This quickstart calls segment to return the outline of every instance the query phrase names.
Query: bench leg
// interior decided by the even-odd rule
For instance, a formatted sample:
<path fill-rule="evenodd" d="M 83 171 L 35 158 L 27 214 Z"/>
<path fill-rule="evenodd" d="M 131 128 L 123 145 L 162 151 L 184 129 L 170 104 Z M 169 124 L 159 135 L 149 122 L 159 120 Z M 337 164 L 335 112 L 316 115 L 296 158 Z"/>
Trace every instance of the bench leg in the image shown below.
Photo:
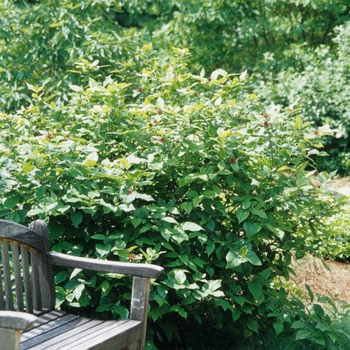
<path fill-rule="evenodd" d="M 0 335 L 1 343 L 0 348 L 3 350 L 19 350 L 20 348 L 20 343 L 21 331 L 12 329 L 0 328 Z"/>

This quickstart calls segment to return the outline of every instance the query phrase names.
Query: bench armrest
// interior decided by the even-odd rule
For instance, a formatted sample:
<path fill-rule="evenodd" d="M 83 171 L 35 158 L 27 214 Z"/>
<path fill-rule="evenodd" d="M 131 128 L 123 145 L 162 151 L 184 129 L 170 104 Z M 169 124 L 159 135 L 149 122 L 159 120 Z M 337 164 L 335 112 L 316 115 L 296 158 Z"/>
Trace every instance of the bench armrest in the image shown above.
<path fill-rule="evenodd" d="M 113 273 L 130 275 L 140 277 L 152 278 L 156 278 L 160 275 L 163 270 L 163 268 L 157 265 L 150 264 L 132 263 L 118 262 L 103 260 L 99 260 L 90 258 L 86 258 L 78 257 L 51 251 L 47 253 L 47 262 L 51 265 L 85 269 L 95 271 Z"/>
<path fill-rule="evenodd" d="M 0 328 L 4 328 L 24 331 L 28 328 L 36 321 L 37 317 L 31 314 L 26 313 L 22 312 L 12 311 L 0 311 Z M 0 347 L 1 349 L 1 344 Z"/>

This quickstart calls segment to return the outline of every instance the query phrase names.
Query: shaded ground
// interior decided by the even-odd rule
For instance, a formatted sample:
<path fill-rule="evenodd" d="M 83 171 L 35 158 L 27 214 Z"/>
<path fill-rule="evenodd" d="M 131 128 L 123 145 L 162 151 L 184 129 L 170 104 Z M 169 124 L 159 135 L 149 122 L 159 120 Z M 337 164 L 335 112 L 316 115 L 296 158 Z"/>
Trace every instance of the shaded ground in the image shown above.
<path fill-rule="evenodd" d="M 321 259 L 311 256 L 298 261 L 294 265 L 297 276 L 293 278 L 298 286 L 302 289 L 304 289 L 305 284 L 308 284 L 315 295 L 318 294 L 321 296 L 331 296 L 339 300 L 340 305 L 342 301 L 350 304 L 350 264 L 346 263 L 342 263 L 335 261 L 325 261 L 330 270 L 327 269 Z"/>

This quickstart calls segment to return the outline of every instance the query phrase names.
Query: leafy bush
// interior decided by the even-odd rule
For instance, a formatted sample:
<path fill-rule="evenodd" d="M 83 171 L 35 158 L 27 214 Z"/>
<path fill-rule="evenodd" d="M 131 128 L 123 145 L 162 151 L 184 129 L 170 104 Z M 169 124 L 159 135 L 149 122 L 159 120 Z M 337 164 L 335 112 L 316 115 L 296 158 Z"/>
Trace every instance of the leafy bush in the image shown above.
<path fill-rule="evenodd" d="M 106 67 L 122 59 L 131 50 L 139 44 L 138 36 L 134 29 L 122 28 L 115 20 L 115 13 L 122 10 L 116 3 L 113 8 L 110 1 L 106 0 L 80 2 L 47 0 L 31 3 L 24 1 L 6 1 L 0 3 L 0 15 L 2 19 L 0 23 L 0 110 L 11 111 L 18 109 L 21 105 L 30 103 L 30 92 L 25 83 L 40 86 L 46 86 L 45 101 L 55 99 L 56 103 L 67 101 L 68 84 L 85 83 L 79 72 L 89 73 L 91 78 L 104 80 Z"/>
<path fill-rule="evenodd" d="M 283 105 L 287 105 L 297 100 L 304 108 L 303 114 L 306 120 L 313 122 L 315 126 L 328 125 L 334 130 L 334 136 L 328 138 L 325 147 L 330 156 L 321 161 L 321 166 L 329 171 L 339 169 L 346 174 L 350 169 L 350 159 L 348 138 L 350 121 L 348 88 L 350 63 L 349 56 L 349 48 L 350 38 L 349 34 L 350 22 L 336 28 L 333 48 L 323 45 L 314 50 L 300 47 L 290 51 L 289 55 L 304 68 L 302 72 L 298 69 L 290 68 L 277 74 L 274 78 L 261 86 L 261 96 L 268 101 L 274 101 Z"/>
<path fill-rule="evenodd" d="M 261 105 L 256 95 L 245 91 L 246 72 L 237 75 L 218 69 L 209 74 L 193 74 L 186 68 L 189 55 L 188 50 L 174 48 L 174 58 L 166 65 L 149 44 L 134 52 L 133 58 L 111 67 L 110 75 L 101 83 L 84 75 L 87 85 L 69 85 L 72 92 L 68 103 L 62 106 L 46 99 L 46 87 L 28 85 L 33 91 L 33 104 L 13 114 L 2 114 L 0 132 L 1 196 L 0 217 L 24 223 L 35 218 L 42 218 L 48 222 L 54 250 L 112 260 L 154 262 L 165 267 L 165 274 L 154 283 L 151 295 L 150 323 L 155 342 L 162 344 L 190 343 L 200 335 L 209 345 L 215 333 L 225 332 L 247 336 L 272 327 L 280 334 L 304 314 L 301 304 L 289 300 L 281 281 L 293 272 L 290 265 L 292 254 L 302 258 L 306 237 L 316 230 L 323 231 L 322 221 L 336 206 L 336 200 L 312 184 L 310 156 L 321 155 L 323 129 L 315 130 L 302 120 L 298 109 L 292 106 L 284 111 L 272 105 L 267 108 Z M 124 281 L 109 275 L 103 279 L 73 270 L 72 274 L 57 272 L 58 305 L 64 308 L 85 308 L 78 311 L 103 316 L 127 316 L 125 306 L 116 302 L 120 294 L 129 294 Z M 317 328 L 308 337 L 319 343 L 330 344 L 334 339 L 334 329 L 327 332 Z"/>

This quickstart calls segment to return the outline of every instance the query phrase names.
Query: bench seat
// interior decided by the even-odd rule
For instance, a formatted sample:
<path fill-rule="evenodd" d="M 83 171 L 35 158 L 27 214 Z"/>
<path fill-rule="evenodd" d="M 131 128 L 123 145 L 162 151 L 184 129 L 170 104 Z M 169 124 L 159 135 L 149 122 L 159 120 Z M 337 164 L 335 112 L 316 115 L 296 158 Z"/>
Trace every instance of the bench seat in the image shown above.
<path fill-rule="evenodd" d="M 122 349 L 132 343 L 132 340 L 140 338 L 142 329 L 142 322 L 132 320 L 110 321 L 93 320 L 68 314 L 62 311 L 50 311 L 39 317 L 30 330 L 23 332 L 21 338 L 21 344 L 20 349 L 42 350 L 75 349 Z"/>

